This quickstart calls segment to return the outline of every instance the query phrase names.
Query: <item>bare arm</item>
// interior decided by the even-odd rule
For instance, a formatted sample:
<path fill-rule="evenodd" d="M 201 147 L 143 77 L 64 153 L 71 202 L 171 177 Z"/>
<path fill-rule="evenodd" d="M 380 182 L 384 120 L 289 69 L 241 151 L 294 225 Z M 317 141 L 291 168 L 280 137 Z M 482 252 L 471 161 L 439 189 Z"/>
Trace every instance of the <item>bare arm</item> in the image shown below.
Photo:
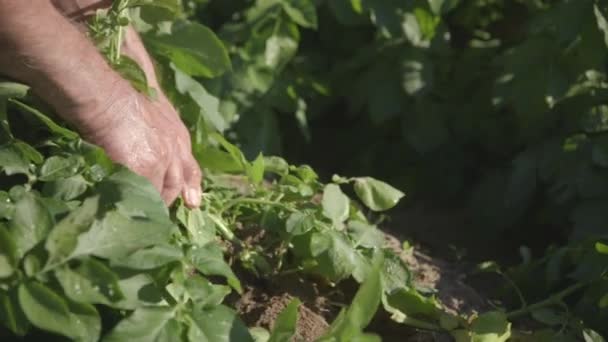
<path fill-rule="evenodd" d="M 40 1 L 0 0 L 0 73 L 4 74 L 31 85 L 34 92 L 56 109 L 58 114 L 84 132 L 96 130 L 108 124 L 109 118 L 103 117 L 103 113 L 94 112 L 90 109 L 107 107 L 119 91 L 127 87 L 126 81 L 113 71 L 90 41 L 53 7 L 49 1 Z"/>
<path fill-rule="evenodd" d="M 109 156 L 150 180 L 160 192 L 166 202 L 171 203 L 181 193 L 189 206 L 196 207 L 201 203 L 201 171 L 191 152 L 190 136 L 175 110 L 163 95 L 159 102 L 153 102 L 136 91 L 109 66 L 96 48 L 78 28 L 63 15 L 75 8 L 78 16 L 80 4 L 99 2 L 92 0 L 0 0 L 0 73 L 29 84 L 34 92 L 53 107 L 59 115 L 76 127 L 85 138 L 105 148 Z M 134 31 L 130 31 L 126 46 L 133 56 L 140 59 L 148 73 L 153 74 L 150 59 Z M 53 6 L 61 7 L 61 13 Z"/>

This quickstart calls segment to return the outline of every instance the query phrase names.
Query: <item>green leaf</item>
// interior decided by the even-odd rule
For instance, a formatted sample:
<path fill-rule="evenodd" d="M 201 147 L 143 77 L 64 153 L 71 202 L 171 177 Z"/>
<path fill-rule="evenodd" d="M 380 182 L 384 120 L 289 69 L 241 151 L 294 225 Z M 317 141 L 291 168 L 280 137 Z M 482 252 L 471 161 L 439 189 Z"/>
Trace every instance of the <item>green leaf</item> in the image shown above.
<path fill-rule="evenodd" d="M 355 247 L 376 248 L 382 248 L 385 244 L 385 236 L 383 232 L 379 230 L 376 226 L 367 224 L 360 221 L 350 221 L 348 224 L 347 229 Z"/>
<path fill-rule="evenodd" d="M 7 136 L 12 138 L 10 127 L 7 116 L 7 100 L 11 98 L 22 98 L 26 96 L 30 88 L 26 85 L 14 82 L 0 80 L 0 126 L 4 133 L 0 134 L 0 138 L 4 138 L 4 134 Z"/>
<path fill-rule="evenodd" d="M 54 181 L 48 182 L 45 183 L 42 191 L 44 195 L 50 197 L 63 201 L 70 201 L 75 199 L 81 195 L 85 193 L 88 188 L 88 183 L 82 175 L 76 175 L 71 177 L 65 178 L 61 178 Z"/>
<path fill-rule="evenodd" d="M 270 337 L 270 333 L 265 328 L 259 327 L 253 327 L 249 329 L 250 334 L 251 334 L 254 341 L 257 342 L 267 342 Z"/>
<path fill-rule="evenodd" d="M 60 262 L 69 257 L 76 247 L 79 235 L 85 231 L 89 230 L 96 217 L 99 207 L 99 198 L 97 196 L 86 199 L 81 206 L 69 213 L 66 217 L 56 224 L 49 234 L 45 244 L 45 249 L 49 252 L 48 261 L 49 264 Z"/>
<path fill-rule="evenodd" d="M 437 301 L 433 298 L 429 298 L 422 295 L 419 292 L 412 288 L 402 287 L 386 295 L 386 302 L 391 308 L 396 309 L 407 316 L 410 316 L 419 314 L 431 316 L 431 317 L 438 313 Z"/>
<path fill-rule="evenodd" d="M 485 261 L 477 265 L 476 270 L 478 272 L 485 272 L 502 273 L 501 268 L 499 264 L 497 262 L 493 261 Z"/>
<path fill-rule="evenodd" d="M 167 207 L 164 203 L 157 189 L 146 178 L 136 174 L 126 168 L 122 168 L 97 184 L 96 189 L 101 195 L 99 204 L 117 208 L 120 212 L 129 217 L 141 219 L 142 222 L 153 221 L 156 223 L 163 224 L 172 225 Z"/>
<path fill-rule="evenodd" d="M 77 338 L 80 332 L 75 323 L 74 317 L 71 314 L 67 302 L 57 294 L 42 284 L 34 282 L 28 282 L 19 286 L 18 294 L 20 305 L 29 321 L 35 326 L 41 329 L 56 333 L 71 338 Z"/>
<path fill-rule="evenodd" d="M 29 162 L 27 159 L 15 145 L 9 145 L 0 147 L 0 168 L 4 173 L 8 175 L 21 174 L 29 175 Z"/>
<path fill-rule="evenodd" d="M 408 268 L 404 263 L 400 256 L 390 252 L 384 251 L 385 259 L 384 266 L 382 271 L 383 285 L 384 291 L 392 294 L 394 291 L 410 287 L 410 282 L 412 277 Z M 422 301 L 422 306 L 430 306 L 434 305 L 434 300 L 420 296 L 415 302 Z M 432 309 L 427 311 L 432 312 Z M 424 311 L 428 310 L 421 310 Z"/>
<path fill-rule="evenodd" d="M 311 243 L 313 251 L 313 255 L 322 251 L 324 251 L 315 257 L 318 263 L 316 271 L 331 280 L 336 282 L 348 277 L 356 271 L 364 267 L 361 263 L 361 258 L 357 251 L 347 239 L 343 235 L 333 230 L 328 232 L 318 233 L 313 234 L 313 238 Z M 313 249 L 317 249 L 316 253 Z"/>
<path fill-rule="evenodd" d="M 428 0 L 429 5 L 434 14 L 438 15 L 446 13 L 456 6 L 459 2 L 461 0 Z"/>
<path fill-rule="evenodd" d="M 436 16 L 432 13 L 421 7 L 414 8 L 414 15 L 421 33 L 423 39 L 428 41 L 432 39 L 435 35 L 436 29 L 440 21 L 440 17 Z"/>
<path fill-rule="evenodd" d="M 5 218 L 3 219 L 11 220 L 13 216 L 15 209 L 15 207 L 8 193 L 4 192 L 5 191 L 0 191 L 0 218 Z"/>
<path fill-rule="evenodd" d="M 128 257 L 137 251 L 156 245 L 161 245 L 166 244 L 173 229 L 172 225 L 147 219 L 137 218 L 131 218 L 119 212 L 113 211 L 106 214 L 102 220 L 95 221 L 91 229 L 79 236 L 77 246 L 71 257 L 92 255 L 113 260 L 121 260 Z"/>
<path fill-rule="evenodd" d="M 583 332 L 583 337 L 585 342 L 605 342 L 605 340 L 600 334 L 593 330 L 589 329 L 584 329 Z"/>
<path fill-rule="evenodd" d="M 12 266 L 11 263 L 6 255 L 0 254 L 0 279 L 10 277 L 13 273 L 14 271 Z"/>
<path fill-rule="evenodd" d="M 289 171 L 289 164 L 282 158 L 274 156 L 269 156 L 271 157 L 265 157 L 264 160 L 265 158 L 264 164 L 267 172 L 271 172 L 276 174 L 279 175 L 284 175 L 288 173 Z"/>
<path fill-rule="evenodd" d="M 501 312 L 493 311 L 482 314 L 471 323 L 472 342 L 505 342 L 511 337 L 511 323 L 508 322 L 505 314 Z"/>
<path fill-rule="evenodd" d="M 22 141 L 16 140 L 11 144 L 16 148 L 16 149 L 20 151 L 21 155 L 22 155 L 28 160 L 36 164 L 39 164 L 43 162 L 43 156 L 35 148 L 28 144 Z"/>
<path fill-rule="evenodd" d="M 30 325 L 28 320 L 23 311 L 18 301 L 17 290 L 18 289 L 14 288 L 9 292 L 0 291 L 0 323 L 6 327 L 17 336 L 23 336 L 28 332 Z"/>
<path fill-rule="evenodd" d="M 76 331 L 77 331 L 75 340 L 85 342 L 95 342 L 99 341 L 101 330 L 101 319 L 97 311 L 94 306 L 87 304 L 79 303 L 68 301 L 68 306 L 71 313 Z"/>
<path fill-rule="evenodd" d="M 66 267 L 57 269 L 56 275 L 65 292 L 69 298 L 77 302 L 95 304 L 104 304 L 109 305 L 124 298 L 119 283 L 119 278 L 112 270 L 102 263 L 92 258 L 87 258 L 76 269 L 72 270 Z"/>
<path fill-rule="evenodd" d="M 216 232 L 215 225 L 208 216 L 207 213 L 199 208 L 191 209 L 186 208 L 183 204 L 180 204 L 177 211 L 177 218 L 186 229 L 188 231 L 191 243 L 199 246 L 203 246 L 215 240 Z"/>
<path fill-rule="evenodd" d="M 608 293 L 607 293 L 601 297 L 598 303 L 599 307 L 603 309 L 604 308 L 608 307 Z"/>
<path fill-rule="evenodd" d="M 598 253 L 604 254 L 608 254 L 608 245 L 605 244 L 600 242 L 596 242 L 595 247 L 595 248 Z"/>
<path fill-rule="evenodd" d="M 188 258 L 197 270 L 206 275 L 217 275 L 225 277 L 229 285 L 239 293 L 242 293 L 242 288 L 240 282 L 228 264 L 224 260 L 222 251 L 216 243 L 210 243 L 201 247 L 194 246 L 188 253 Z"/>
<path fill-rule="evenodd" d="M 139 64 L 129 57 L 124 55 L 122 55 L 117 63 L 113 65 L 114 70 L 116 70 L 122 77 L 130 82 L 133 88 L 144 94 L 145 94 L 151 98 L 156 98 L 157 94 L 156 95 L 155 89 L 149 87 L 147 77 L 145 73 L 141 68 Z"/>
<path fill-rule="evenodd" d="M 0 83 L 0 98 L 8 99 L 9 98 L 20 98 L 25 97 L 29 89 L 29 86 L 20 83 L 2 80 Z"/>
<path fill-rule="evenodd" d="M 17 247 L 15 242 L 12 236 L 9 231 L 4 225 L 3 223 L 0 223 L 0 256 L 4 256 L 9 266 L 16 266 L 18 263 Z"/>
<path fill-rule="evenodd" d="M 367 207 L 375 211 L 385 211 L 395 206 L 404 195 L 402 192 L 385 183 L 369 177 L 364 177 L 362 178 L 356 178 L 355 181 L 354 188 L 357 195 Z"/>
<path fill-rule="evenodd" d="M 191 314 L 192 323 L 188 335 L 190 341 L 213 342 L 231 342 L 235 341 L 244 342 L 254 342 L 246 326 L 238 317 L 234 311 L 225 306 L 221 305 L 219 306 L 205 310 L 194 310 Z"/>
<path fill-rule="evenodd" d="M 227 52 L 222 43 L 210 29 L 200 24 L 186 21 L 180 21 L 173 23 L 170 34 L 156 35 L 144 35 L 145 41 L 154 51 L 167 57 L 181 70 L 190 76 L 216 77 L 231 69 L 230 59 Z"/>
<path fill-rule="evenodd" d="M 46 115 L 37 109 L 26 104 L 18 100 L 10 99 L 9 102 L 17 106 L 21 111 L 32 114 L 44 124 L 48 128 L 50 132 L 62 137 L 73 140 L 78 138 L 78 134 L 70 130 L 59 125 L 52 120 Z"/>
<path fill-rule="evenodd" d="M 203 86 L 203 85 L 182 71 L 172 63 L 171 67 L 175 74 L 175 84 L 177 91 L 182 94 L 190 96 L 192 100 L 196 103 L 200 109 L 200 114 L 205 122 L 221 133 L 225 131 L 228 127 L 228 123 L 220 112 L 220 100 L 208 92 Z"/>
<path fill-rule="evenodd" d="M 192 299 L 196 306 L 205 309 L 211 308 L 219 305 L 223 302 L 225 297 L 231 293 L 231 288 L 226 286 L 213 284 L 206 279 L 198 275 L 194 275 L 186 279 L 184 286 L 187 292 Z"/>
<path fill-rule="evenodd" d="M 21 257 L 41 241 L 45 239 L 53 224 L 53 220 L 47 208 L 37 196 L 28 192 L 21 199 L 16 202 L 14 215 L 13 219 L 10 223 L 12 233 L 17 249 L 17 255 Z"/>
<path fill-rule="evenodd" d="M 302 302 L 299 299 L 295 298 L 283 309 L 276 319 L 268 342 L 291 342 L 296 332 L 297 323 L 298 317 L 298 310 Z"/>
<path fill-rule="evenodd" d="M 156 245 L 148 248 L 139 249 L 132 253 L 127 255 L 123 258 L 116 258 L 112 260 L 112 265 L 119 266 L 140 270 L 148 270 L 160 267 L 169 263 L 181 260 L 184 257 L 181 249 L 175 246 L 169 245 Z"/>
<path fill-rule="evenodd" d="M 194 150 L 195 156 L 200 165 L 206 169 L 218 172 L 225 172 L 232 173 L 242 171 L 243 167 L 241 163 L 236 161 L 232 156 L 232 155 L 226 152 L 210 146 L 193 146 Z"/>
<path fill-rule="evenodd" d="M 349 217 L 349 199 L 342 191 L 338 185 L 334 184 L 327 184 L 324 189 L 322 201 L 323 212 L 326 217 L 332 220 L 335 226 L 338 227 Z"/>
<path fill-rule="evenodd" d="M 171 22 L 185 15 L 184 10 L 180 0 L 166 0 L 160 1 L 144 0 L 151 5 L 145 5 L 139 9 L 139 17 L 147 24 L 138 24 L 137 11 L 131 14 L 131 19 L 136 29 L 141 32 L 146 32 L 156 26 L 160 27 L 167 24 L 167 22 Z M 150 25 L 149 30 L 146 25 Z"/>
<path fill-rule="evenodd" d="M 272 70 L 281 71 L 294 56 L 297 51 L 298 46 L 298 42 L 300 38 L 299 32 L 297 26 L 292 23 L 282 19 L 283 18 L 278 18 L 276 24 L 276 28 L 271 36 L 265 41 L 265 52 L 264 56 L 265 66 Z"/>
<path fill-rule="evenodd" d="M 263 156 L 261 152 L 256 159 L 255 159 L 251 165 L 251 167 L 247 169 L 247 173 L 249 178 L 252 183 L 257 185 L 261 183 L 263 179 L 265 170 L 265 164 Z"/>
<path fill-rule="evenodd" d="M 26 96 L 28 91 L 29 91 L 29 87 L 25 85 L 20 83 L 10 82 L 0 80 L 0 127 L 2 134 L 0 134 L 0 143 L 4 141 L 7 138 L 13 138 L 8 120 L 7 113 L 7 100 L 11 98 L 22 98 Z"/>
<path fill-rule="evenodd" d="M 444 329 L 448 331 L 452 331 L 456 329 L 460 326 L 461 318 L 458 316 L 452 314 L 446 313 L 441 313 L 439 319 L 440 326 Z"/>
<path fill-rule="evenodd" d="M 127 7 L 159 7 L 170 11 L 173 13 L 178 13 L 180 10 L 181 4 L 179 0 L 128 0 L 127 3 Z"/>
<path fill-rule="evenodd" d="M 289 217 L 286 222 L 286 230 L 289 234 L 294 236 L 301 235 L 306 233 L 315 227 L 315 223 L 314 214 L 310 212 L 293 212 Z"/>
<path fill-rule="evenodd" d="M 139 250 L 158 245 L 166 245 L 176 228 L 170 219 L 167 208 L 164 204 L 158 192 L 148 180 L 125 169 L 122 169 L 98 183 L 97 188 L 100 193 L 100 206 L 107 210 L 104 216 L 97 219 L 89 230 L 79 236 L 77 246 L 71 257 L 93 255 L 103 258 L 121 260 Z"/>
<path fill-rule="evenodd" d="M 284 10 L 294 22 L 301 26 L 309 28 L 317 28 L 318 22 L 316 11 L 314 3 L 310 0 L 286 0 L 281 2 Z"/>
<path fill-rule="evenodd" d="M 175 315 L 175 309 L 167 307 L 144 307 L 136 310 L 128 317 L 117 324 L 102 340 L 104 342 L 110 342 L 139 341 L 143 342 L 154 341 L 165 341 L 158 338 L 163 333 L 163 329 L 169 324 Z"/>
<path fill-rule="evenodd" d="M 230 155 L 234 161 L 240 165 L 241 170 L 245 170 L 249 167 L 249 163 L 239 148 L 229 142 L 221 135 L 216 133 L 211 133 L 210 137 L 218 142 Z"/>
<path fill-rule="evenodd" d="M 128 274 L 123 276 L 119 281 L 119 285 L 124 296 L 124 299 L 118 302 L 112 303 L 112 307 L 128 310 L 133 310 L 148 305 L 158 305 L 163 300 L 162 296 L 154 284 L 154 280 L 152 275 L 147 273 L 137 273 L 134 275 Z"/>
<path fill-rule="evenodd" d="M 342 311 L 329 328 L 327 332 L 319 341 L 352 341 L 358 338 L 373 338 L 362 333 L 362 330 L 370 323 L 376 312 L 381 301 L 382 289 L 382 283 L 380 273 L 380 269 L 384 260 L 378 253 L 373 263 L 372 269 L 363 283 L 355 295 L 352 302 L 348 308 Z"/>

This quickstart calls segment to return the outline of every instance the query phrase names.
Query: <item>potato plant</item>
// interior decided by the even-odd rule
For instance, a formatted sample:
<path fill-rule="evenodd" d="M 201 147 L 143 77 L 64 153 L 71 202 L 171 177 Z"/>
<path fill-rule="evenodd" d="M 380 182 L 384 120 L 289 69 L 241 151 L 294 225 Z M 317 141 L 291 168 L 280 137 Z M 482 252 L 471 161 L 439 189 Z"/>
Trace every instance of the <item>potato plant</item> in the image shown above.
<path fill-rule="evenodd" d="M 375 216 L 394 207 L 405 194 L 388 184 L 373 178 L 336 176 L 326 185 L 309 165 L 290 165 L 284 158 L 242 152 L 252 146 L 237 133 L 247 124 L 249 130 L 273 129 L 247 121 L 247 110 L 269 110 L 256 99 L 272 95 L 271 88 L 296 54 L 301 30 L 318 27 L 317 4 L 310 0 L 257 0 L 252 7 L 234 8 L 244 19 L 238 24 L 224 26 L 218 33 L 195 19 L 207 1 L 147 0 L 122 0 L 96 15 L 90 23 L 90 34 L 109 61 L 138 90 L 154 99 L 156 90 L 149 87 L 142 69 L 120 53 L 122 32 L 129 23 L 136 26 L 156 60 L 163 87 L 190 130 L 195 154 L 205 172 L 203 207 L 189 210 L 180 201 L 168 209 L 148 181 L 111 161 L 101 149 L 82 140 L 23 85 L 6 79 L 0 81 L 0 335 L 1 339 L 59 336 L 78 341 L 290 341 L 295 333 L 299 301 L 294 299 L 280 315 L 271 331 L 247 326 L 228 304 L 227 297 L 243 293 L 241 274 L 266 279 L 293 273 L 310 281 L 335 287 L 352 280 L 359 286 L 350 303 L 340 311 L 319 341 L 380 341 L 383 331 L 365 331 L 376 315 L 388 313 L 393 321 L 406 327 L 450 335 L 458 341 L 557 340 L 603 341 L 602 337 L 567 310 L 566 297 L 583 289 L 602 294 L 589 296 L 590 305 L 608 306 L 608 297 L 603 293 L 608 246 L 599 240 L 587 241 L 576 248 L 564 247 L 551 252 L 563 264 L 593 259 L 592 268 L 573 284 L 535 303 L 526 303 L 512 311 L 501 308 L 467 317 L 446 312 L 434 295 L 419 290 L 403 260 L 385 245 L 385 237 L 374 222 Z M 351 14 L 364 12 L 358 0 L 331 3 L 348 20 L 359 20 Z M 531 316 L 544 326 L 531 332 L 514 329 L 512 321 Z M 305 133 L 305 102 L 288 86 L 300 125 Z M 413 18 L 421 28 L 420 45 L 435 24 L 421 13 Z M 396 5 L 391 1 L 379 1 L 372 6 L 376 18 L 383 18 L 383 10 Z M 529 263 L 531 267 L 542 267 L 542 263 L 556 263 L 549 258 Z M 503 273 L 496 264 L 484 264 L 483 270 Z M 392 32 L 396 23 L 388 20 L 381 30 Z M 244 237 L 251 233 L 262 236 L 253 244 Z M 305 79 L 308 84 L 323 92 L 323 85 Z"/>

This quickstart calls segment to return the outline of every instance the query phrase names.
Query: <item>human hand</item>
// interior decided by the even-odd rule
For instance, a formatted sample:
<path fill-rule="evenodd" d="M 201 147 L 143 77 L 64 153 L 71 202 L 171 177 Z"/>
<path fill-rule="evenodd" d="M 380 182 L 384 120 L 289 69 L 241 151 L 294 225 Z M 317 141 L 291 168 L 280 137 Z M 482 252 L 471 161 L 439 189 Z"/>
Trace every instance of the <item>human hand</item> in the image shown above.
<path fill-rule="evenodd" d="M 69 21 L 47 1 L 36 2 L 35 6 L 27 2 L 0 1 L 0 45 L 8 48 L 0 50 L 0 73 L 32 85 L 32 91 L 50 104 L 60 116 L 73 125 L 87 139 L 105 148 L 110 157 L 150 180 L 161 193 L 168 205 L 182 192 L 187 206 L 197 207 L 201 200 L 201 171 L 190 150 L 190 137 L 179 116 L 158 87 L 152 63 L 136 33 L 131 30 L 124 49 L 135 60 L 141 64 L 151 82 L 151 86 L 159 90 L 159 101 L 153 101 L 138 92 L 106 63 L 95 47 L 77 27 L 77 23 Z M 59 31 L 62 39 L 55 39 Z"/>
<path fill-rule="evenodd" d="M 190 135 L 172 106 L 164 96 L 158 101 L 152 101 L 132 88 L 125 82 L 117 87 L 107 100 L 107 105 L 97 108 L 80 108 L 96 115 L 85 124 L 81 129 L 84 138 L 104 148 L 111 158 L 150 180 L 155 187 L 159 190 L 164 201 L 168 204 L 172 203 L 181 193 L 188 207 L 199 207 L 201 199 L 201 171 L 191 152 Z"/>

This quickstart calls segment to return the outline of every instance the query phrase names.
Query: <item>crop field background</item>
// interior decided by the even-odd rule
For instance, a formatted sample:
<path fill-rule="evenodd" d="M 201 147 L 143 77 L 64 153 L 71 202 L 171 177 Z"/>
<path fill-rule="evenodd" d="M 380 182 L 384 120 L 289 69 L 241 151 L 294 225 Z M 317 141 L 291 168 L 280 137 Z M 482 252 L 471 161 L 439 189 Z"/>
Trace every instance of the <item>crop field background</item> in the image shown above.
<path fill-rule="evenodd" d="M 135 25 L 156 63 L 162 87 L 191 132 L 194 153 L 205 173 L 202 207 L 189 210 L 180 200 L 168 209 L 150 183 L 109 159 L 102 149 L 84 141 L 24 84 L 0 77 L 0 341 L 154 341 L 265 342 L 310 341 L 603 342 L 608 333 L 608 0 L 118 0 L 110 9 L 99 11 L 89 24 L 89 34 L 112 65 L 138 90 L 154 100 L 157 91 L 149 87 L 144 73 L 135 62 L 119 53 L 125 26 Z"/>

